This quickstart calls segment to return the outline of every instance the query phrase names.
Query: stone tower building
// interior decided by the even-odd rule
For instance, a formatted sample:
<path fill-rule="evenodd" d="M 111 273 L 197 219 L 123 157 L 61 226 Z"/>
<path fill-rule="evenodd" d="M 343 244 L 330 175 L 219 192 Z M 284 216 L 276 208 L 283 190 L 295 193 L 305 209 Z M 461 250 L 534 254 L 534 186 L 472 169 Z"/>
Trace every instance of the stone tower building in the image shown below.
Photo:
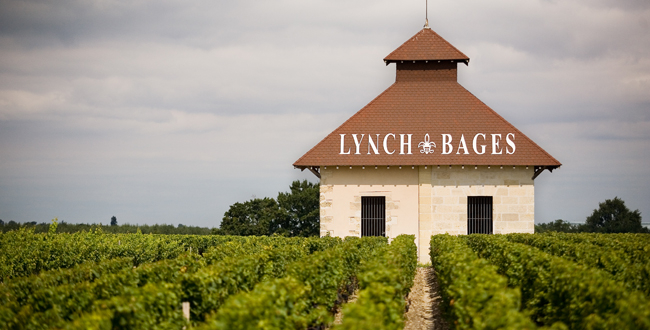
<path fill-rule="evenodd" d="M 534 181 L 544 169 L 551 171 L 561 166 L 559 162 L 520 131 L 457 82 L 457 67 L 459 63 L 468 65 L 469 58 L 426 26 L 384 59 L 386 64 L 396 63 L 396 80 L 392 85 L 326 137 L 293 164 L 297 168 L 308 169 L 320 178 L 320 235 L 347 236 L 384 235 L 392 238 L 400 234 L 415 234 L 420 262 L 429 262 L 429 242 L 431 234 L 448 233 L 452 234 L 534 232 Z"/>

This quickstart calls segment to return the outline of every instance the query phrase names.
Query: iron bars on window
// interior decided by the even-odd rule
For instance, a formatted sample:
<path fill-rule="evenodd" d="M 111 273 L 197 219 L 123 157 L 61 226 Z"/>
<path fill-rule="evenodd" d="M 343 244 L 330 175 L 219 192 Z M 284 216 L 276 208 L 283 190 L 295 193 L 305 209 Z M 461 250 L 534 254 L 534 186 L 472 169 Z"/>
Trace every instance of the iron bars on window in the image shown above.
<path fill-rule="evenodd" d="M 386 220 L 385 215 L 385 211 L 386 205 L 384 196 L 374 196 L 370 197 L 362 196 L 361 199 L 361 236 L 385 236 L 385 224 Z"/>
<path fill-rule="evenodd" d="M 480 233 L 481 234 L 493 234 L 493 196 L 468 196 L 467 206 L 468 234 Z"/>

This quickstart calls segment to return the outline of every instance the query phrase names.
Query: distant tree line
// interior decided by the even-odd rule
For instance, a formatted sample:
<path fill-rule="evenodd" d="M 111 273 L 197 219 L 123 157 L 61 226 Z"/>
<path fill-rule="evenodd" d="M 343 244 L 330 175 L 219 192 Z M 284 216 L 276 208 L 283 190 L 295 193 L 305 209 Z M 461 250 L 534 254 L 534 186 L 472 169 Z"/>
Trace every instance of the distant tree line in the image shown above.
<path fill-rule="evenodd" d="M 319 235 L 320 221 L 319 184 L 305 180 L 292 182 L 289 192 L 280 192 L 276 199 L 270 198 L 254 198 L 248 201 L 231 205 L 229 209 L 224 215 L 219 228 L 209 228 L 179 225 L 176 227 L 172 225 L 137 225 L 125 224 L 119 225 L 115 215 L 110 218 L 110 225 L 96 224 L 71 224 L 61 220 L 56 228 L 56 233 L 71 233 L 99 228 L 106 233 L 135 233 L 139 230 L 144 234 L 150 233 L 157 234 L 235 235 L 246 236 L 252 235 L 315 236 Z M 18 229 L 22 227 L 33 227 L 36 233 L 47 233 L 50 227 L 50 223 L 38 223 L 34 222 L 20 223 L 13 221 L 5 222 L 0 219 L 0 231 L 4 232 Z"/>
<path fill-rule="evenodd" d="M 91 229 L 99 228 L 106 233 L 136 233 L 139 229 L 142 234 L 176 234 L 199 235 L 208 235 L 212 233 L 210 228 L 191 226 L 187 226 L 180 224 L 177 226 L 165 224 L 145 225 L 137 225 L 127 224 L 117 225 L 117 221 L 114 216 L 115 220 L 115 224 L 108 225 L 96 224 L 84 224 L 86 223 L 77 224 L 67 223 L 64 221 L 59 222 L 56 228 L 56 233 L 72 233 L 82 231 L 88 231 Z M 6 232 L 12 230 L 16 230 L 20 228 L 34 228 L 35 233 L 47 233 L 50 227 L 50 223 L 40 223 L 34 222 L 18 223 L 12 220 L 7 222 L 0 220 L 0 232 Z"/>
<path fill-rule="evenodd" d="M 292 181 L 289 192 L 279 192 L 277 199 L 269 198 L 255 198 L 242 203 L 238 202 L 230 206 L 229 210 L 225 213 L 219 228 L 212 231 L 216 234 L 223 235 L 271 235 L 296 236 L 318 236 L 320 229 L 320 197 L 319 184 L 310 182 L 306 180 L 302 181 Z"/>
<path fill-rule="evenodd" d="M 56 228 L 56 233 L 71 233 L 99 228 L 106 233 L 135 233 L 139 230 L 144 234 L 173 234 L 206 235 L 211 234 L 248 236 L 253 235 L 318 236 L 320 224 L 320 199 L 319 184 L 306 181 L 295 181 L 291 184 L 289 192 L 280 192 L 277 198 L 254 198 L 246 202 L 233 204 L 224 215 L 220 227 L 211 229 L 204 227 L 180 225 L 176 226 L 164 224 L 146 225 L 118 224 L 115 215 L 110 220 L 110 225 L 94 224 L 72 224 L 61 221 Z M 535 232 L 540 233 L 553 231 L 558 232 L 630 233 L 650 233 L 649 229 L 642 226 L 640 210 L 631 211 L 626 207 L 624 201 L 616 197 L 599 204 L 599 208 L 594 210 L 584 224 L 573 224 L 560 219 L 552 222 L 535 225 Z M 25 227 L 32 228 L 38 233 L 47 233 L 51 224 L 34 222 L 20 223 L 0 220 L 0 233 Z"/>
<path fill-rule="evenodd" d="M 553 231 L 558 232 L 583 232 L 606 233 L 650 233 L 650 229 L 643 227 L 641 214 L 639 210 L 631 211 L 625 206 L 625 202 L 616 196 L 614 199 L 608 199 L 604 202 L 599 204 L 599 208 L 594 210 L 592 214 L 588 216 L 584 224 L 573 224 L 560 219 L 547 223 L 535 225 L 535 232 L 540 233 Z"/>

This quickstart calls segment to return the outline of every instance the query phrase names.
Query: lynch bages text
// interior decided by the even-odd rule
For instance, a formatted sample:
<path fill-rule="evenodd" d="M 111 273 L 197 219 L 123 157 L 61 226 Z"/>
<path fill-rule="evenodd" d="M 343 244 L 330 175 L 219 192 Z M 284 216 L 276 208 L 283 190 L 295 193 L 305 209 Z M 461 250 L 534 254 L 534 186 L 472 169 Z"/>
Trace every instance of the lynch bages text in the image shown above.
<path fill-rule="evenodd" d="M 514 154 L 516 150 L 515 133 L 500 134 L 478 133 L 466 141 L 464 134 L 455 137 L 450 134 L 440 134 L 437 141 L 426 133 L 420 141 L 413 142 L 413 134 L 399 134 L 390 133 L 386 134 L 340 134 L 340 155 L 359 155 L 364 154 L 371 155 L 388 154 L 409 155 L 413 154 L 413 147 L 417 148 L 416 152 L 427 154 L 432 154 L 438 145 L 440 154 L 445 155 L 454 153 L 458 155 L 474 153 L 478 155 L 489 154 L 493 155 L 508 154 Z"/>

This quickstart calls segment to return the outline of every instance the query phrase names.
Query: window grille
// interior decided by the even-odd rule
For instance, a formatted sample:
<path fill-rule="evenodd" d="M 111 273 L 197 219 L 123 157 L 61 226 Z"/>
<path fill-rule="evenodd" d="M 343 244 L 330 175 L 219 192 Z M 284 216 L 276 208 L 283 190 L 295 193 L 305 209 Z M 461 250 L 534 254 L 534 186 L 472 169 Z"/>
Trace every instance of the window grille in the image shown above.
<path fill-rule="evenodd" d="M 365 197 L 361 196 L 361 236 L 385 236 L 385 196 L 373 197 Z"/>
<path fill-rule="evenodd" d="M 467 208 L 468 230 L 468 234 L 472 234 L 476 233 L 483 234 L 493 234 L 493 196 L 468 196 Z"/>

